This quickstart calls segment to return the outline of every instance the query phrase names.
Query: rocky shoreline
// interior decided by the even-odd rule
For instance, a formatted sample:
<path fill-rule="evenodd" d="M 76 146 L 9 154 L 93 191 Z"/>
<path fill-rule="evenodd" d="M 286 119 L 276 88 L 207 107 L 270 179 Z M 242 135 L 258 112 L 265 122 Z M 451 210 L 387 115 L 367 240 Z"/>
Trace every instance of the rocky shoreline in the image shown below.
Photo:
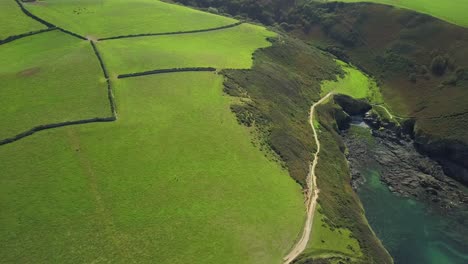
<path fill-rule="evenodd" d="M 359 168 L 368 168 L 372 167 L 379 168 L 381 179 L 388 187 L 391 192 L 406 197 L 411 197 L 427 204 L 432 208 L 449 212 L 456 209 L 468 209 L 468 195 L 464 186 L 444 173 L 442 166 L 436 161 L 421 153 L 417 149 L 411 135 L 406 133 L 398 126 L 392 123 L 381 121 L 377 115 L 367 113 L 362 119 L 361 127 L 366 123 L 368 128 L 361 128 L 362 133 L 367 129 L 369 136 L 353 133 L 353 129 L 342 130 L 341 134 L 348 150 L 347 158 L 351 169 L 353 188 L 357 189 L 364 182 L 363 171 Z"/>

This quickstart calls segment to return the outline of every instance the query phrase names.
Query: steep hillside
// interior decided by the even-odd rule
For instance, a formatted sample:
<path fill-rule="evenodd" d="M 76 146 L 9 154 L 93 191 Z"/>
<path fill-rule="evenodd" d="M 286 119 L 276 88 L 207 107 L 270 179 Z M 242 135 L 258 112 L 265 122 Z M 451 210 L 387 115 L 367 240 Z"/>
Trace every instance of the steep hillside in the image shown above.
<path fill-rule="evenodd" d="M 466 131 L 468 124 L 468 76 L 467 72 L 468 42 L 468 30 L 421 14 L 386 6 L 369 4 L 343 4 L 332 3 L 320 6 L 321 13 L 317 16 L 328 18 L 318 23 L 313 24 L 307 32 L 300 30 L 294 32 L 297 36 L 334 53 L 341 58 L 352 62 L 379 79 L 386 106 L 399 118 L 415 120 L 414 133 L 421 148 L 442 161 L 447 172 L 454 177 L 466 183 L 468 179 L 468 139 Z"/>
<path fill-rule="evenodd" d="M 304 186 L 309 169 L 309 163 L 316 148 L 310 127 L 307 121 L 311 104 L 320 99 L 322 91 L 321 86 L 323 80 L 334 80 L 337 74 L 344 74 L 331 56 L 317 49 L 306 45 L 302 42 L 288 37 L 281 37 L 269 48 L 256 52 L 252 70 L 226 70 L 222 72 L 226 75 L 225 89 L 228 94 L 239 97 L 240 103 L 231 107 L 237 115 L 239 122 L 251 128 L 257 139 L 255 143 L 261 148 L 266 149 L 272 148 L 279 156 L 294 178 Z M 335 119 L 342 112 L 338 106 L 327 105 L 319 110 L 319 131 L 322 148 L 317 169 L 318 185 L 320 189 L 319 204 L 321 208 L 315 218 L 312 239 L 303 255 L 298 258 L 296 263 L 309 263 L 320 260 L 324 263 L 341 260 L 350 263 L 392 263 L 391 258 L 374 235 L 367 224 L 360 202 L 350 185 L 350 177 L 344 154 L 344 147 L 338 134 Z M 317 236 L 323 237 L 318 242 Z M 337 246 L 336 241 L 343 241 Z"/>
<path fill-rule="evenodd" d="M 442 163 L 447 174 L 464 183 L 468 183 L 468 140 L 466 130 L 468 123 L 467 93 L 468 79 L 467 67 L 468 47 L 468 29 L 438 19 L 427 15 L 391 6 L 365 3 L 347 4 L 342 2 L 306 1 L 274 1 L 260 2 L 225 0 L 227 1 L 209 1 L 196 4 L 201 7 L 217 7 L 220 11 L 238 15 L 245 15 L 254 20 L 264 21 L 263 15 L 269 14 L 270 23 L 311 44 L 334 54 L 341 59 L 356 65 L 377 79 L 381 87 L 386 106 L 400 121 L 407 120 L 421 150 L 431 155 Z M 428 13 L 462 25 L 464 20 L 463 12 L 465 3 L 432 1 L 427 4 L 416 0 L 401 2 L 390 1 L 395 5 L 401 5 L 423 12 L 428 8 Z M 267 12 L 244 12 L 245 9 L 263 10 L 261 5 L 268 5 Z M 241 8 L 229 9 L 233 5 L 240 5 Z"/>
<path fill-rule="evenodd" d="M 404 1 L 396 0 L 364 0 L 366 1 L 358 0 L 340 0 L 340 2 L 370 2 L 389 5 L 408 9 L 427 14 L 441 19 L 461 26 L 468 27 L 468 18 L 466 15 L 466 11 L 468 8 L 468 2 L 464 0 L 437 1 L 415 0 L 408 0 Z"/>
<path fill-rule="evenodd" d="M 5 110 L 0 122 L 0 226 L 0 262 L 41 263 L 264 263 L 280 263 L 302 229 L 304 211 L 302 189 L 275 160 L 251 144 L 252 137 L 246 128 L 238 124 L 229 107 L 234 99 L 223 93 L 223 77 L 217 73 L 223 69 L 248 69 L 252 64 L 252 52 L 272 45 L 267 39 L 277 35 L 259 26 L 239 24 L 235 20 L 157 1 L 98 1 L 78 0 L 64 1 L 28 1 L 22 14 L 27 19 L 34 18 L 52 32 L 39 32 L 0 45 L 0 60 L 1 102 Z M 1 16 L 10 10 L 0 9 Z M 96 37 L 113 37 L 98 41 Z"/>

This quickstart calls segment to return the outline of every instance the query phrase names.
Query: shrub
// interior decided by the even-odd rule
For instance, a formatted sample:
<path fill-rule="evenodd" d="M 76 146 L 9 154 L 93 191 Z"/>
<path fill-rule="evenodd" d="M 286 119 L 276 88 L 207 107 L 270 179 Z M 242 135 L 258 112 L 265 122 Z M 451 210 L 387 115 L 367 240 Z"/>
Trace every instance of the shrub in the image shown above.
<path fill-rule="evenodd" d="M 446 56 L 445 56 L 438 55 L 434 57 L 431 63 L 431 70 L 433 74 L 441 76 L 444 74 L 447 68 L 448 64 L 448 60 Z"/>
<path fill-rule="evenodd" d="M 417 81 L 417 75 L 414 73 L 410 73 L 409 76 L 409 80 L 414 83 Z"/>
<path fill-rule="evenodd" d="M 206 10 L 210 13 L 217 14 L 219 13 L 218 9 L 213 7 L 210 7 Z"/>
<path fill-rule="evenodd" d="M 294 27 L 294 26 L 289 24 L 285 22 L 282 22 L 280 25 L 281 28 L 286 31 L 290 31 L 295 28 Z"/>

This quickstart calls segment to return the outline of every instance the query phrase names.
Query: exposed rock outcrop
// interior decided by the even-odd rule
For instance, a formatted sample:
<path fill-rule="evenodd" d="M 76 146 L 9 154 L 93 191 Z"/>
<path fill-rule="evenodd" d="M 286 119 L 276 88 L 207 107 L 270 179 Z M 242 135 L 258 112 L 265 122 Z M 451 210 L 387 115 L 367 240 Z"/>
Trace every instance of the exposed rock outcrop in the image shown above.
<path fill-rule="evenodd" d="M 402 129 L 398 126 L 383 122 L 374 116 L 368 115 L 365 119 L 370 126 L 368 136 L 358 135 L 348 131 L 343 131 L 342 135 L 349 152 L 347 157 L 350 163 L 353 187 L 357 188 L 363 181 L 362 173 L 365 173 L 359 168 L 367 168 L 371 167 L 378 168 L 382 181 L 386 183 L 390 191 L 407 197 L 411 197 L 429 204 L 443 210 L 450 210 L 455 208 L 468 206 L 468 194 L 463 190 L 464 186 L 450 177 L 446 175 L 442 166 L 436 161 L 425 155 L 418 152 L 414 142 L 409 135 L 402 133 Z"/>

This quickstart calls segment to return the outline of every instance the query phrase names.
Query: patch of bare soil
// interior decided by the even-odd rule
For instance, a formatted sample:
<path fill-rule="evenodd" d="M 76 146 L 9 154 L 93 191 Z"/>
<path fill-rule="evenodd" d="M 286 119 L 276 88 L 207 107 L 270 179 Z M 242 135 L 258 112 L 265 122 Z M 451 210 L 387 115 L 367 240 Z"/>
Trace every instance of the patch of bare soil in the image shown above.
<path fill-rule="evenodd" d="M 21 71 L 17 73 L 17 75 L 23 77 L 27 77 L 32 76 L 40 72 L 40 68 L 38 67 L 32 67 L 34 68 L 29 68 Z"/>
<path fill-rule="evenodd" d="M 98 42 L 98 38 L 95 36 L 88 35 L 87 34 L 86 39 L 94 42 Z"/>

